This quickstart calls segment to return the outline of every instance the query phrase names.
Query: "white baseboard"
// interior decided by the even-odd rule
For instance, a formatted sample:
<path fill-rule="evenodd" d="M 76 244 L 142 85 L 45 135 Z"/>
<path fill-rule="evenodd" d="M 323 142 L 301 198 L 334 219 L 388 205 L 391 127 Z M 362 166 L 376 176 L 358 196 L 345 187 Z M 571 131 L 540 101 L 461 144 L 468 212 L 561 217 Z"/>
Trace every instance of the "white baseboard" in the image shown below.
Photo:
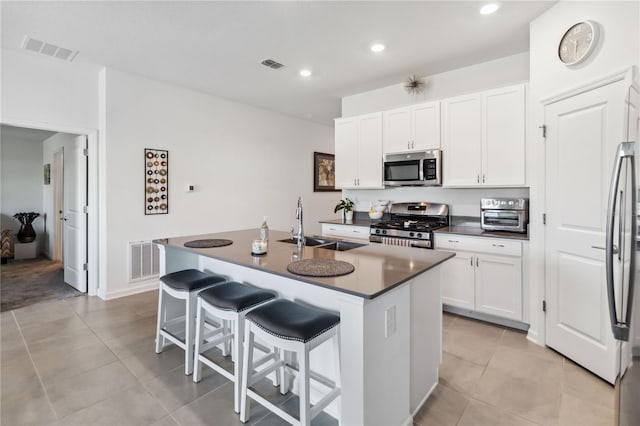
<path fill-rule="evenodd" d="M 104 294 L 97 295 L 104 300 L 110 300 L 128 296 L 144 292 L 153 290 L 157 290 L 159 286 L 159 279 L 155 279 L 150 281 L 146 281 L 137 285 Z"/>
<path fill-rule="evenodd" d="M 542 342 L 540 342 L 540 339 L 538 333 L 530 329 L 526 336 L 527 340 L 531 341 L 531 342 L 536 344 L 540 346 L 544 346 L 546 345 Z"/>
<path fill-rule="evenodd" d="M 413 422 L 413 418 L 415 417 L 422 407 L 426 402 L 437 386 L 439 382 L 440 381 L 436 381 L 424 397 L 417 406 L 413 413 L 411 415 L 410 421 Z M 439 371 L 438 373 L 438 378 L 439 376 Z M 413 423 L 409 423 L 407 424 L 411 424 Z"/>

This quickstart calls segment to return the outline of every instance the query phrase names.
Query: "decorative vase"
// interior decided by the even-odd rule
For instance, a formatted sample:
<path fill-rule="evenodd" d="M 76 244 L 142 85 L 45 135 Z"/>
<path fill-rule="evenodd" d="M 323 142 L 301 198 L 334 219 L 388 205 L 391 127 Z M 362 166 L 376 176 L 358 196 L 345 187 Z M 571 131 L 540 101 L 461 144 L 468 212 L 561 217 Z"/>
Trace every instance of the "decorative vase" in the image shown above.
<path fill-rule="evenodd" d="M 21 224 L 21 226 L 17 236 L 18 241 L 22 243 L 28 243 L 34 241 L 36 237 L 36 234 L 31 222 L 25 224 Z"/>

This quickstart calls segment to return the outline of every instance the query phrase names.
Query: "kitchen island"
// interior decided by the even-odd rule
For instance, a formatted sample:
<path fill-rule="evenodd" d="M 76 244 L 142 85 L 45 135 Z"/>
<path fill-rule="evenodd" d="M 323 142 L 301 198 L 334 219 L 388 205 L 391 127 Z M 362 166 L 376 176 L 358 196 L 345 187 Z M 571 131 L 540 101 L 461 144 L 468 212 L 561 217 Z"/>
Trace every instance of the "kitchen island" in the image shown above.
<path fill-rule="evenodd" d="M 341 318 L 341 379 L 342 395 L 339 406 L 334 402 L 325 410 L 346 425 L 389 425 L 412 424 L 412 417 L 429 395 L 437 383 L 441 352 L 442 317 L 440 264 L 452 257 L 452 253 L 376 244 L 366 245 L 345 251 L 306 246 L 299 251 L 294 243 L 277 241 L 289 239 L 288 232 L 271 231 L 267 255 L 252 256 L 251 241 L 257 237 L 257 230 L 247 230 L 155 240 L 160 248 L 160 275 L 188 268 L 195 268 L 224 275 L 231 279 L 274 290 L 283 298 L 304 302 L 339 313 Z M 288 272 L 287 265 L 293 261 L 310 258 L 339 260 L 354 264 L 355 271 L 345 276 L 326 278 L 300 276 Z M 334 370 L 331 345 L 325 343 L 311 353 L 311 368 L 331 378 Z M 234 244 L 222 247 L 198 249 L 185 247 L 184 243 L 199 239 L 230 239 Z M 312 382 L 311 401 L 316 401 L 326 390 Z M 293 392 L 298 388 L 294 382 Z"/>

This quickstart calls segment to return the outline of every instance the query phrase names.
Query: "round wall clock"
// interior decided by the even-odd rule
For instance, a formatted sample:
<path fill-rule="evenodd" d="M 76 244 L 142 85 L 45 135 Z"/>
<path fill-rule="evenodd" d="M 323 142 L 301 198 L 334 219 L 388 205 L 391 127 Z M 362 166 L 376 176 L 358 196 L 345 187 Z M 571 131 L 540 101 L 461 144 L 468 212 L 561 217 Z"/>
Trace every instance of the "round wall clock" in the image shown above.
<path fill-rule="evenodd" d="M 590 21 L 583 21 L 575 24 L 568 29 L 560 40 L 558 47 L 558 55 L 560 60 L 567 66 L 579 64 L 591 55 L 594 51 L 598 41 L 599 31 L 597 23 Z"/>

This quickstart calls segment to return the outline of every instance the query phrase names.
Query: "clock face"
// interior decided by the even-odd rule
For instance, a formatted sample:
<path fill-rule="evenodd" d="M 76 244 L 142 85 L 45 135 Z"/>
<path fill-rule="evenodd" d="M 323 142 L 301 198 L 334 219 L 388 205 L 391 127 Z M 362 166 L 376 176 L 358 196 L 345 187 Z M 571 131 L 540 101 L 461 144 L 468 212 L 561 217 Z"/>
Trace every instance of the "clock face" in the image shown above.
<path fill-rule="evenodd" d="M 575 24 L 565 33 L 560 42 L 558 49 L 558 54 L 561 61 L 567 65 L 571 65 L 576 64 L 587 58 L 595 46 L 597 35 L 597 27 L 591 22 L 586 21 Z"/>

